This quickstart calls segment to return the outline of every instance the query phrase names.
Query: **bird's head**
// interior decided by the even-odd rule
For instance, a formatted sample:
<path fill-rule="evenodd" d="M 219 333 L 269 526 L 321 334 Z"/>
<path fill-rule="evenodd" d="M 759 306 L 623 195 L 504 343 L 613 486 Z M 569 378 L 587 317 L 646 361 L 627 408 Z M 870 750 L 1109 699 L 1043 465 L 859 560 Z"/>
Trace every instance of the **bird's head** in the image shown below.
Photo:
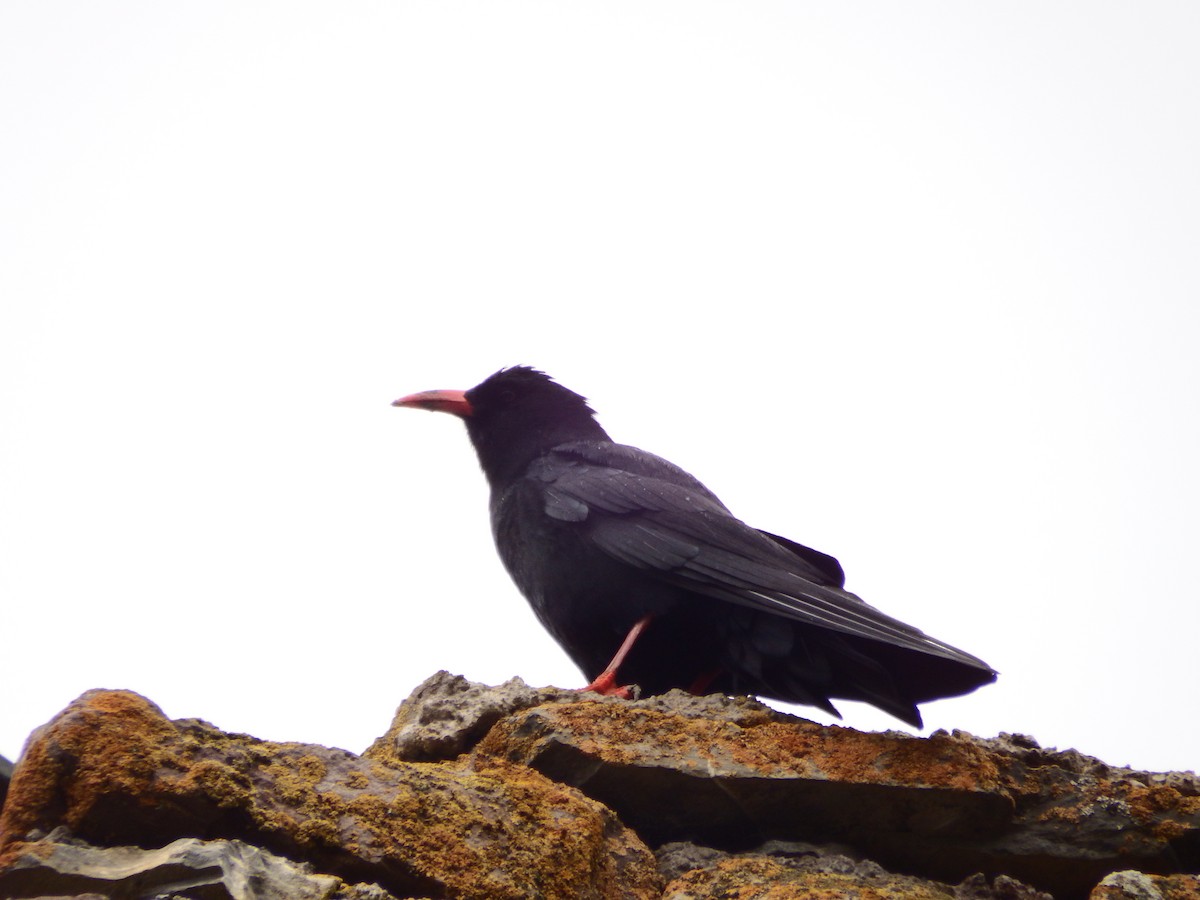
<path fill-rule="evenodd" d="M 499 371 L 469 390 L 432 390 L 409 395 L 394 401 L 394 406 L 451 413 L 463 419 L 486 476 L 493 487 L 521 474 L 533 459 L 559 444 L 582 440 L 609 440 L 608 436 L 596 420 L 585 398 L 560 385 L 543 372 L 527 366 L 514 366 Z"/>

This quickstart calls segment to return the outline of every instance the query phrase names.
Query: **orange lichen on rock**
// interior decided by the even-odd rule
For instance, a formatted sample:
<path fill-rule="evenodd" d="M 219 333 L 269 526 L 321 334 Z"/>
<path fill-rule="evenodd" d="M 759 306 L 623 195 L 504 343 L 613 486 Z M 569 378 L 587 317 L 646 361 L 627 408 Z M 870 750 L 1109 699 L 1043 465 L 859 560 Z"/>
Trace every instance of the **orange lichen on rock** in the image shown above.
<path fill-rule="evenodd" d="M 524 761 L 537 753 L 537 742 L 544 740 L 570 740 L 579 751 L 618 764 L 652 765 L 661 761 L 679 769 L 702 774 L 724 770 L 752 772 L 757 777 L 811 778 L 850 783 L 880 783 L 974 791 L 1003 791 L 999 769 L 978 747 L 946 735 L 921 740 L 897 733 L 867 733 L 845 728 L 826 727 L 798 719 L 786 721 L 765 717 L 747 724 L 700 718 L 627 704 L 593 703 L 544 705 L 501 721 L 478 746 L 479 751 Z"/>
<path fill-rule="evenodd" d="M 1088 900 L 1200 900 L 1200 876 L 1193 874 L 1151 875 L 1136 871 L 1119 871 L 1106 876 L 1088 895 Z"/>
<path fill-rule="evenodd" d="M 29 739 L 0 817 L 0 847 L 39 826 L 53 827 L 59 823 L 75 828 L 119 780 L 119 789 L 133 796 L 139 796 L 159 773 L 179 765 L 171 752 L 161 741 L 173 728 L 157 706 L 134 692 L 91 690 L 82 695 L 45 726 L 38 729 Z"/>
<path fill-rule="evenodd" d="M 38 733 L 17 769 L 2 823 L 6 843 L 65 824 L 79 837 L 101 844 L 124 843 L 156 846 L 181 836 L 243 839 L 280 853 L 303 856 L 325 871 L 352 877 L 365 871 L 397 893 L 497 898 L 537 896 L 656 897 L 659 880 L 649 850 L 602 805 L 531 770 L 494 761 L 476 771 L 460 763 L 377 762 L 314 745 L 278 744 L 226 733 L 198 721 L 172 722 L 144 698 L 127 692 L 89 692 Z"/>
<path fill-rule="evenodd" d="M 908 877 L 883 873 L 875 876 L 805 869 L 770 857 L 748 856 L 723 860 L 710 867 L 693 870 L 672 881 L 664 891 L 663 900 L 794 900 L 801 897 L 810 900 L 854 898 L 858 900 L 946 900 L 951 895 L 948 886 Z"/>
<path fill-rule="evenodd" d="M 924 738 L 816 725 L 747 699 L 670 693 L 633 702 L 528 685 L 515 679 L 494 689 L 439 672 L 404 702 L 387 734 L 362 756 L 308 744 L 270 742 L 224 732 L 200 720 L 169 721 L 150 701 L 129 692 L 90 691 L 35 733 L 15 771 L 0 824 L 0 896 L 77 893 L 81 876 L 100 889 L 118 869 L 117 894 L 146 875 L 169 887 L 179 865 L 218 882 L 252 870 L 290 885 L 276 896 L 327 897 L 335 880 L 345 886 L 347 900 L 387 900 L 374 885 L 399 896 L 486 898 L 653 898 L 668 881 L 667 898 L 716 898 L 950 896 L 1044 900 L 1043 890 L 1064 898 L 1195 897 L 1195 878 L 1167 873 L 1200 869 L 1200 780 L 1192 773 L 1149 773 L 1117 768 L 1073 750 L 1042 749 L 1032 737 L 1010 734 L 985 739 L 943 731 Z M 660 877 L 645 842 L 659 848 Z M 44 891 L 42 879 L 68 891 Z"/>

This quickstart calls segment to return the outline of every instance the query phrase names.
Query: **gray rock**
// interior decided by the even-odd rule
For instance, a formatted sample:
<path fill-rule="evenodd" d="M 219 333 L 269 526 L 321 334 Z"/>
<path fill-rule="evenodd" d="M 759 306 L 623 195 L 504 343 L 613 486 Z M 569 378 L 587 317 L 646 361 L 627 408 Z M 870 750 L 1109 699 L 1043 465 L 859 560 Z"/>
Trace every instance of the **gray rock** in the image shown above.
<path fill-rule="evenodd" d="M 416 763 L 392 759 L 373 760 L 318 745 L 270 742 L 222 731 L 197 720 L 170 721 L 148 700 L 130 691 L 88 691 L 35 733 L 15 776 L 13 792 L 0 820 L 0 865 L 5 871 L 24 848 L 63 824 L 92 845 L 153 847 L 193 836 L 245 842 L 351 882 L 370 882 L 399 897 L 526 898 L 558 896 L 609 900 L 652 897 L 660 884 L 649 849 L 605 807 L 528 769 L 492 759 Z"/>
<path fill-rule="evenodd" d="M 688 842 L 674 842 L 662 845 L 655 853 L 659 871 L 665 881 L 670 882 L 690 871 L 710 868 L 723 859 L 767 857 L 807 871 L 849 875 L 866 879 L 882 877 L 888 874 L 878 863 L 846 854 L 848 849 L 838 845 L 821 845 L 805 842 L 771 840 L 748 852 L 733 853 Z"/>
<path fill-rule="evenodd" d="M 728 852 L 687 842 L 671 842 L 661 846 L 655 851 L 655 855 L 659 872 L 665 882 L 673 881 L 689 871 L 711 867 L 717 862 L 730 856 Z"/>
<path fill-rule="evenodd" d="M 1109 893 L 1115 892 L 1119 896 L 1133 900 L 1164 900 L 1164 896 L 1150 877 L 1143 873 L 1131 870 L 1126 870 L 1112 873 L 1104 878 L 1097 887 L 1110 889 Z"/>
<path fill-rule="evenodd" d="M 476 683 L 443 670 L 427 679 L 398 707 L 388 732 L 373 743 L 363 756 L 423 762 L 452 759 L 468 751 L 502 718 L 516 712 L 547 703 L 573 701 L 582 697 L 579 692 L 552 687 L 533 688 L 517 677 L 497 686 Z"/>
<path fill-rule="evenodd" d="M 1081 778 L 1088 778 L 1098 781 L 1118 781 L 1148 788 L 1170 788 L 1185 797 L 1200 797 L 1200 777 L 1191 771 L 1161 772 L 1148 772 L 1110 764 L 1072 749 L 1043 748 L 1035 738 L 1024 734 L 1000 733 L 996 738 L 981 738 L 964 731 L 956 730 L 949 734 L 956 740 L 968 742 L 988 752 L 1012 759 L 1027 767 L 1040 769 L 1051 767 Z M 947 731 L 938 730 L 929 737 L 946 736 Z"/>
<path fill-rule="evenodd" d="M 473 682 L 443 670 L 425 680 L 398 708 L 388 732 L 373 743 L 363 756 L 379 759 L 387 758 L 418 762 L 446 760 L 470 751 L 501 718 L 546 704 L 618 704 L 699 719 L 718 719 L 741 725 L 770 721 L 805 721 L 777 711 L 750 697 L 730 697 L 718 694 L 698 696 L 679 690 L 635 701 L 549 686 L 537 688 L 527 685 L 519 676 L 496 686 Z"/>
<path fill-rule="evenodd" d="M 715 694 L 698 696 L 679 689 L 674 689 L 663 694 L 644 698 L 634 701 L 621 701 L 614 698 L 607 698 L 633 708 L 655 711 L 697 719 L 714 719 L 740 726 L 752 726 L 766 722 L 789 723 L 810 722 L 808 720 L 781 712 L 752 697 Z M 595 695 L 583 694 L 584 699 Z"/>
<path fill-rule="evenodd" d="M 477 756 L 496 755 L 576 787 L 612 809 L 650 845 L 688 841 L 737 853 L 771 840 L 843 844 L 887 867 L 953 884 L 978 871 L 1020 879 L 988 886 L 993 896 L 1023 896 L 1015 885 L 1025 883 L 1058 896 L 1080 896 L 1113 870 L 1134 867 L 1153 874 L 1195 870 L 1200 864 L 1200 808 L 1188 773 L 1156 774 L 1112 767 L 1074 751 L 1042 750 L 1032 739 L 1006 735 L 992 741 L 942 732 L 921 739 L 895 733 L 863 733 L 764 712 L 756 704 L 721 698 L 674 698 L 669 695 L 610 706 L 548 704 L 515 713 L 499 721 L 476 747 Z M 771 867 L 784 862 L 772 853 Z"/>
<path fill-rule="evenodd" d="M 978 873 L 968 878 L 954 888 L 954 900 L 1054 900 L 1052 895 L 1038 890 L 1006 875 L 999 875 L 990 883 L 982 873 Z"/>
<path fill-rule="evenodd" d="M 133 847 L 99 848 L 69 837 L 63 829 L 56 829 L 43 840 L 23 845 L 17 858 L 0 877 L 0 897 L 17 898 L 79 895 L 130 898 L 195 898 L 199 900 L 395 900 L 376 885 L 347 885 L 337 877 L 315 873 L 310 865 L 295 862 L 237 840 L 202 841 L 192 838 L 176 840 L 161 848 L 149 850 Z"/>

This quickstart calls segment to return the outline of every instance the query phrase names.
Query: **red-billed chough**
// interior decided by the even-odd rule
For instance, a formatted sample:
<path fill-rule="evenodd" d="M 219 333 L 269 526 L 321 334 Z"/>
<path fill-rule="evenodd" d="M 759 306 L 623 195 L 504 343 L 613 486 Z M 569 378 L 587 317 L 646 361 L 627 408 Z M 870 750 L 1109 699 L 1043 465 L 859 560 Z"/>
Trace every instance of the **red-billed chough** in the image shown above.
<path fill-rule="evenodd" d="M 741 522 L 697 479 L 661 457 L 611 440 L 584 399 L 535 369 L 520 366 L 501 370 L 468 391 L 435 390 L 404 396 L 392 405 L 448 412 L 463 419 L 491 490 L 490 507 L 493 532 L 501 560 L 543 624 L 590 680 L 590 689 L 629 696 L 617 680 L 652 695 L 676 688 L 750 694 L 837 712 L 830 699 L 863 700 L 912 725 L 922 726 L 917 703 L 964 694 L 997 678 L 989 665 L 877 610 L 843 589 L 844 575 L 837 559 Z"/>

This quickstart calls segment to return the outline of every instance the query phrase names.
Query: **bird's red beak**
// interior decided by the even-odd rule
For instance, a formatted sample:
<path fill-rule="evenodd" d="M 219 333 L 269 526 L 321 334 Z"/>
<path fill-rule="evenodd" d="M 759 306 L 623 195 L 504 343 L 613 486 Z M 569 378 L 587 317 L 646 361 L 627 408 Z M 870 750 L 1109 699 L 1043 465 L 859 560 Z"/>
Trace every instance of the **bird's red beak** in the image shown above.
<path fill-rule="evenodd" d="M 461 418 L 466 418 L 472 415 L 473 410 L 463 391 L 457 390 L 430 390 L 411 394 L 394 401 L 392 405 L 398 407 L 404 407 L 451 413 Z"/>

